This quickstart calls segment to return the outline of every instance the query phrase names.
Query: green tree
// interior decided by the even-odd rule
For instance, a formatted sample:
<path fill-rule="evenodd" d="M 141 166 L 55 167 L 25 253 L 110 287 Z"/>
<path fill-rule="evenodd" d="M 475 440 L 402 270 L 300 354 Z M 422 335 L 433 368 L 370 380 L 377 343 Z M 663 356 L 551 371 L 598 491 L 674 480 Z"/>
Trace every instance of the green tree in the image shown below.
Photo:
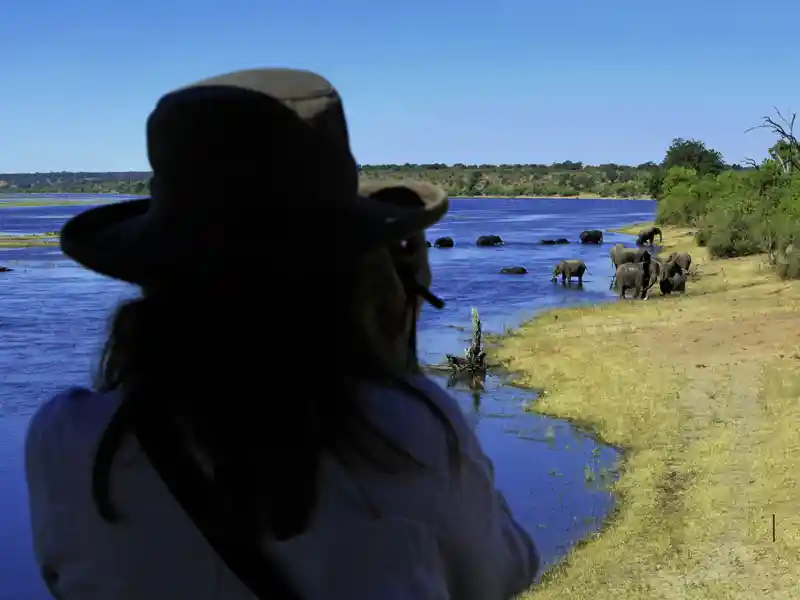
<path fill-rule="evenodd" d="M 706 147 L 703 142 L 691 139 L 675 138 L 670 145 L 661 166 L 666 170 L 675 167 L 684 167 L 692 169 L 700 176 L 708 174 L 715 175 L 724 170 L 726 166 L 721 154 L 717 151 Z"/>

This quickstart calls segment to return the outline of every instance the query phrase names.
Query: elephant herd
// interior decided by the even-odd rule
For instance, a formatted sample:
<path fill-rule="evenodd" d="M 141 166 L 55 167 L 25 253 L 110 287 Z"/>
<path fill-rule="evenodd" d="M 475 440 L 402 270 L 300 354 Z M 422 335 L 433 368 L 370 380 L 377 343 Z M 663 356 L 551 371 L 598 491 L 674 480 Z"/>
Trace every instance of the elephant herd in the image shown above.
<path fill-rule="evenodd" d="M 657 226 L 640 231 L 636 238 L 636 248 L 628 248 L 621 244 L 617 244 L 610 249 L 610 256 L 614 271 L 609 289 L 616 285 L 620 292 L 620 298 L 624 299 L 628 290 L 632 290 L 635 298 L 646 299 L 650 290 L 657 284 L 662 295 L 685 291 L 687 275 L 692 263 L 692 257 L 687 252 L 673 252 L 664 260 L 655 257 L 645 246 L 652 246 L 657 236 L 659 243 L 663 243 L 662 231 Z M 560 276 L 562 283 L 571 283 L 575 277 L 579 284 L 583 284 L 583 276 L 589 272 L 584 261 L 577 259 L 562 260 L 552 268 L 552 281 L 556 282 Z M 584 230 L 579 237 L 581 244 L 603 244 L 603 232 L 599 230 Z M 476 246 L 499 246 L 505 243 L 498 235 L 483 235 L 476 239 Z M 444 248 L 452 248 L 455 244 L 451 237 L 443 237 L 427 243 L 429 247 Z M 527 274 L 525 267 L 507 267 L 499 271 L 504 274 Z M 566 237 L 553 240 L 540 240 L 542 245 L 568 244 Z"/>
<path fill-rule="evenodd" d="M 601 244 L 603 241 L 603 232 L 600 230 L 586 230 L 579 235 L 580 243 L 585 244 Z M 505 243 L 500 236 L 494 235 L 482 235 L 477 238 L 476 245 L 480 247 L 500 246 Z M 453 248 L 455 243 L 452 237 L 441 237 L 436 239 L 433 243 L 427 242 L 427 247 L 444 248 Z M 555 239 L 543 239 L 538 242 L 542 245 L 557 245 L 568 244 L 571 242 L 566 238 L 559 238 Z"/>
<path fill-rule="evenodd" d="M 497 246 L 505 244 L 500 236 L 494 235 L 485 235 L 477 237 L 476 245 L 480 247 Z M 440 237 L 432 243 L 428 240 L 427 247 L 444 248 L 453 248 L 455 245 L 454 240 L 450 237 Z"/>
<path fill-rule="evenodd" d="M 625 298 L 626 290 L 634 290 L 634 296 L 646 299 L 649 290 L 658 284 L 662 295 L 668 295 L 674 292 L 685 292 L 686 278 L 692 263 L 691 254 L 684 252 L 677 252 L 670 254 L 664 262 L 652 256 L 647 250 L 642 248 L 632 249 L 625 248 L 622 244 L 617 244 L 611 250 L 610 255 L 615 271 L 610 288 L 616 284 L 620 291 L 620 298 Z"/>

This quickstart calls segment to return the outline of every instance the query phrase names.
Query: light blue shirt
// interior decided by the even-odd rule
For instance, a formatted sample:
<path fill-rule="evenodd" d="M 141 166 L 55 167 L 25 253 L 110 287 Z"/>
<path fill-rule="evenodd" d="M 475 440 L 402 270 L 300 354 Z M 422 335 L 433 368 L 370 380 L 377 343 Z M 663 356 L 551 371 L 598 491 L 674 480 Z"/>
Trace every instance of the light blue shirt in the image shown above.
<path fill-rule="evenodd" d="M 425 405 L 402 390 L 363 386 L 360 395 L 372 420 L 388 435 L 430 468 L 389 474 L 365 467 L 348 471 L 332 457 L 323 458 L 320 502 L 308 532 L 285 543 L 265 542 L 263 549 L 283 565 L 305 599 L 380 600 L 497 600 L 511 598 L 531 586 L 540 563 L 533 542 L 514 519 L 502 495 L 494 487 L 493 468 L 454 399 L 431 380 L 419 375 L 409 380 L 436 402 L 450 419 L 460 439 L 460 465 L 455 469 L 448 455 L 444 428 Z M 42 569 L 58 575 L 50 590 L 61 600 L 253 600 L 253 595 L 224 564 L 171 495 L 131 435 L 126 439 L 113 465 L 111 498 L 125 520 L 119 524 L 108 524 L 99 517 L 91 497 L 91 475 L 96 445 L 119 401 L 117 396 L 74 387 L 50 400 L 38 410 L 29 427 L 25 453 L 35 556 Z"/>

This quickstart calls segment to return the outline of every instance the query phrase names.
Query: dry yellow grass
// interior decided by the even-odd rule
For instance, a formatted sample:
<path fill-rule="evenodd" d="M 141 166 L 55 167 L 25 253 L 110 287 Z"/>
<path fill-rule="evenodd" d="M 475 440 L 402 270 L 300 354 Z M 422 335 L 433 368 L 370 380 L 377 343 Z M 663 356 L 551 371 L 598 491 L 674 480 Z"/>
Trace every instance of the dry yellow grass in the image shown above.
<path fill-rule="evenodd" d="M 33 234 L 29 235 L 0 235 L 0 248 L 19 248 L 30 247 L 53 246 L 59 243 L 57 236 L 46 236 L 43 234 Z"/>
<path fill-rule="evenodd" d="M 627 450 L 622 475 L 615 488 L 619 496 L 618 510 L 601 533 L 579 547 L 524 598 L 529 599 L 716 599 L 800 598 L 800 283 L 779 282 L 759 257 L 711 262 L 705 250 L 693 246 L 690 230 L 667 228 L 664 233 L 665 251 L 690 250 L 696 266 L 695 277 L 687 283 L 687 295 L 663 297 L 656 291 L 649 299 L 547 312 L 502 341 L 497 357 L 522 375 L 524 383 L 550 390 L 531 410 L 592 425 L 600 437 Z M 772 542 L 772 514 L 776 516 L 777 541 Z"/>

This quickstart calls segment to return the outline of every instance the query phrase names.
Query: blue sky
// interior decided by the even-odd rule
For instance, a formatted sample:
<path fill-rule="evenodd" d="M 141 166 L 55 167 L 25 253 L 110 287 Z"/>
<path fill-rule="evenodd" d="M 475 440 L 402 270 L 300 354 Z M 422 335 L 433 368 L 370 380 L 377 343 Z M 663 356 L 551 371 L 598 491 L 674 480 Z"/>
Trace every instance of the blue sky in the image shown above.
<path fill-rule="evenodd" d="M 143 123 L 158 97 L 172 88 L 225 71 L 262 66 L 293 66 L 319 71 L 340 89 L 349 118 L 354 151 L 359 162 L 532 163 L 572 160 L 627 163 L 660 160 L 672 137 L 698 137 L 736 163 L 745 156 L 762 157 L 771 137 L 763 132 L 743 133 L 773 108 L 800 111 L 800 56 L 790 38 L 800 16 L 798 0 L 776 0 L 762 6 L 741 0 L 604 1 L 574 0 L 565 2 L 445 0 L 381 2 L 361 0 L 140 0 L 124 2 L 93 0 L 7 0 L 0 14 L 0 172 L 67 170 L 147 170 Z"/>

